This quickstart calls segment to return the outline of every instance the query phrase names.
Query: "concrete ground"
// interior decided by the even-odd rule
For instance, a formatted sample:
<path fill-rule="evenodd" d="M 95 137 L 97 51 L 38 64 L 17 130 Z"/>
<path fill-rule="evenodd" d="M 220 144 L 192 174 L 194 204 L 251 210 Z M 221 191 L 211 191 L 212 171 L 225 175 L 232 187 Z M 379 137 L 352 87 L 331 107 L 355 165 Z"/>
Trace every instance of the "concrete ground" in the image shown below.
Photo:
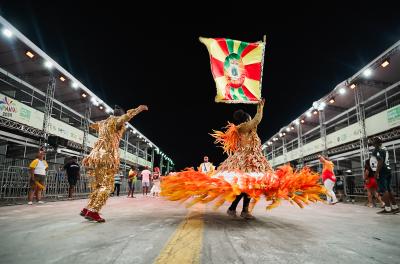
<path fill-rule="evenodd" d="M 146 197 L 137 194 L 137 198 L 115 197 L 110 198 L 102 213 L 107 223 L 92 223 L 77 215 L 87 200 L 52 202 L 41 205 L 23 205 L 0 207 L 0 263 L 144 263 L 317 263 L 400 263 L 400 215 L 377 215 L 375 209 L 349 204 L 339 204 L 332 206 L 317 204 L 301 209 L 286 203 L 271 211 L 266 212 L 264 203 L 259 203 L 253 213 L 258 218 L 254 220 L 232 219 L 225 214 L 226 206 L 214 211 L 208 206 L 198 206 L 188 210 L 184 206 L 158 198 Z"/>

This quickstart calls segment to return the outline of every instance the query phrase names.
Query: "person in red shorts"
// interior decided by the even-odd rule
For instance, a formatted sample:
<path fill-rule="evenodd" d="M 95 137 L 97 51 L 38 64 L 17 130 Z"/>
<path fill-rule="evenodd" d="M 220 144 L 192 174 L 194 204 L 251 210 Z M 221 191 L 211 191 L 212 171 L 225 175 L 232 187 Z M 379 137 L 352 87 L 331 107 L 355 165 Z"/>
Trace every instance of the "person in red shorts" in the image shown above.
<path fill-rule="evenodd" d="M 375 173 L 377 166 L 377 162 L 374 162 L 374 159 L 367 159 L 365 163 L 364 175 L 365 187 L 366 191 L 367 189 L 368 197 L 368 202 L 367 206 L 369 207 L 373 207 L 373 197 L 374 197 L 380 202 L 382 209 L 384 206 L 385 205 L 377 191 L 378 187 L 378 185 L 375 177 Z"/>

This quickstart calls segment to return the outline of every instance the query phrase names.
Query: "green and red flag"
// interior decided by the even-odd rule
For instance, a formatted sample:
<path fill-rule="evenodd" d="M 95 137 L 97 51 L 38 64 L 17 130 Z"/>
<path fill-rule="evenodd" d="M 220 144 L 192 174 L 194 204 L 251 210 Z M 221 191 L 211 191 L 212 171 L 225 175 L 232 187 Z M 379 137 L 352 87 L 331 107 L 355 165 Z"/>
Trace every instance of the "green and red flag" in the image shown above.
<path fill-rule="evenodd" d="M 236 40 L 221 38 L 204 38 L 200 37 L 200 41 L 207 46 L 210 57 L 211 70 L 216 84 L 217 89 L 216 102 L 231 103 L 257 103 L 261 98 L 261 86 L 263 62 L 265 47 L 265 42 L 250 43 Z"/>

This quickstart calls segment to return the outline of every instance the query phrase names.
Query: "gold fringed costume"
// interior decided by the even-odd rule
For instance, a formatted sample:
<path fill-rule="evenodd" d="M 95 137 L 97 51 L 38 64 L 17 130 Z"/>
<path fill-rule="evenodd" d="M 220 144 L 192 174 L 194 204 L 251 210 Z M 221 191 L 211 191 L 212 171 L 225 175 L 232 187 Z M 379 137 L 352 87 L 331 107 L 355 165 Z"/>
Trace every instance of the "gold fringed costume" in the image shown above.
<path fill-rule="evenodd" d="M 245 192 L 251 197 L 250 212 L 262 195 L 269 203 L 266 209 L 271 209 L 279 205 L 282 199 L 286 200 L 301 207 L 310 202 L 321 201 L 320 194 L 325 194 L 325 189 L 318 184 L 319 175 L 306 167 L 299 171 L 295 171 L 288 165 L 283 166 L 274 171 L 262 153 L 261 142 L 257 134 L 257 127 L 262 118 L 263 104 L 259 104 L 255 117 L 249 121 L 237 126 L 229 122 L 226 132 L 215 131 L 212 135 L 217 143 L 221 143 L 224 150 L 228 155 L 227 159 L 219 166 L 213 175 L 209 175 L 189 169 L 167 177 L 163 181 L 161 185 L 162 189 L 161 195 L 170 200 L 184 202 L 190 199 L 186 206 L 191 206 L 197 203 L 206 203 L 215 201 L 214 208 L 220 207 L 225 201 L 232 202 L 240 193 Z"/>
<path fill-rule="evenodd" d="M 83 159 L 83 164 L 89 172 L 89 175 L 93 177 L 91 187 L 91 191 L 87 208 L 88 209 L 93 212 L 99 212 L 106 202 L 114 186 L 114 176 L 117 172 L 120 164 L 119 145 L 121 139 L 126 129 L 125 124 L 127 122 L 140 112 L 144 110 L 142 106 L 135 109 L 128 110 L 127 113 L 121 116 L 111 116 L 104 120 L 94 123 L 89 127 L 98 131 L 99 135 L 98 139 L 89 155 Z"/>

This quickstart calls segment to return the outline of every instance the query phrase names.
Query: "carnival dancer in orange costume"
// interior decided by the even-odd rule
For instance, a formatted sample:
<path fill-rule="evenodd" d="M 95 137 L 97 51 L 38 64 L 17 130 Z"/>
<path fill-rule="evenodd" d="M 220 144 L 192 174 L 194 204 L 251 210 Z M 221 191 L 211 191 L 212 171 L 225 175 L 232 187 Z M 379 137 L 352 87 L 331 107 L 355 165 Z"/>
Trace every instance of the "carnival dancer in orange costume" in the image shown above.
<path fill-rule="evenodd" d="M 216 200 L 215 208 L 220 207 L 225 201 L 237 203 L 227 211 L 229 215 L 236 216 L 235 208 L 241 197 L 245 198 L 243 210 L 241 216 L 245 218 L 252 218 L 251 211 L 261 196 L 265 196 L 266 200 L 270 202 L 266 209 L 271 209 L 279 205 L 282 198 L 301 207 L 310 202 L 321 201 L 320 194 L 325 193 L 325 188 L 318 184 L 319 175 L 311 171 L 306 167 L 299 171 L 295 171 L 288 165 L 283 166 L 274 171 L 262 153 L 261 142 L 257 134 L 257 128 L 262 119 L 264 103 L 264 99 L 258 103 L 257 114 L 252 118 L 246 113 L 240 110 L 234 113 L 236 117 L 241 116 L 236 124 L 229 123 L 226 132 L 214 131 L 213 135 L 216 139 L 216 143 L 221 143 L 224 150 L 229 156 L 217 169 L 212 176 L 192 170 L 183 171 L 165 178 L 161 185 L 162 189 L 161 195 L 172 201 L 184 201 L 191 199 L 188 206 L 198 203 L 206 203 Z M 250 198 L 253 199 L 249 206 Z"/>
<path fill-rule="evenodd" d="M 126 114 L 120 107 L 116 106 L 114 110 L 114 114 L 102 121 L 94 123 L 90 127 L 98 131 L 99 135 L 98 139 L 89 155 L 83 159 L 83 164 L 89 172 L 90 176 L 94 177 L 92 184 L 92 188 L 87 207 L 81 210 L 80 215 L 85 217 L 86 219 L 101 222 L 106 220 L 99 216 L 99 212 L 106 202 L 113 188 L 114 182 L 114 176 L 117 172 L 120 164 L 119 143 L 126 129 L 125 123 L 132 119 L 133 117 L 143 111 L 148 110 L 148 106 L 142 105 L 134 109 L 128 110 Z"/>

